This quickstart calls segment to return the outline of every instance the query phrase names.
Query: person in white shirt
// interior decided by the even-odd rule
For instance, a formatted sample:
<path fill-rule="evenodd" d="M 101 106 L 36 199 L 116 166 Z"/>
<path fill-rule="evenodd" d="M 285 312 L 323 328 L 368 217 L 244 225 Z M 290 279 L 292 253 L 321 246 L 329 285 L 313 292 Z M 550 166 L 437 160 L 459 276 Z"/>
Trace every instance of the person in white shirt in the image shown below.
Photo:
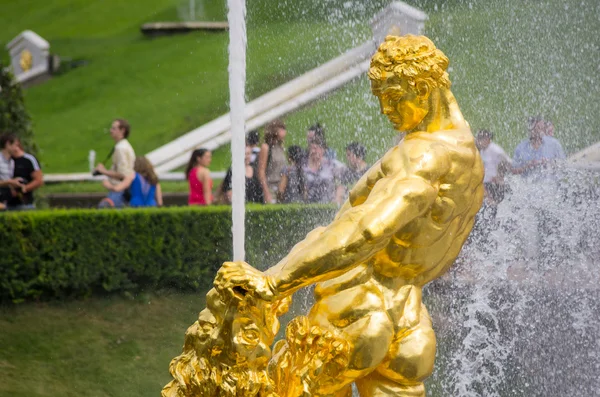
<path fill-rule="evenodd" d="M 11 189 L 18 188 L 20 189 L 22 185 L 21 181 L 18 180 L 13 177 L 14 173 L 14 161 L 11 156 L 9 149 L 11 135 L 9 133 L 0 136 L 0 210 L 6 210 L 6 202 L 12 197 L 11 193 Z"/>
<path fill-rule="evenodd" d="M 501 147 L 492 141 L 494 135 L 488 130 L 483 129 L 478 131 L 476 138 L 476 144 L 479 150 L 484 166 L 484 184 L 486 201 L 493 203 L 497 203 L 503 200 L 504 194 L 504 175 L 511 167 L 512 162 L 510 158 Z"/>
<path fill-rule="evenodd" d="M 109 181 L 112 185 L 116 185 L 134 172 L 135 152 L 131 145 L 127 139 L 130 132 L 130 125 L 126 120 L 120 119 L 113 120 L 110 130 L 111 136 L 116 143 L 112 152 L 112 166 L 108 170 L 101 162 L 95 169 L 96 173 L 107 176 Z M 118 192 L 110 191 L 107 197 L 101 201 L 99 207 L 123 207 L 126 203 L 124 191 Z"/>

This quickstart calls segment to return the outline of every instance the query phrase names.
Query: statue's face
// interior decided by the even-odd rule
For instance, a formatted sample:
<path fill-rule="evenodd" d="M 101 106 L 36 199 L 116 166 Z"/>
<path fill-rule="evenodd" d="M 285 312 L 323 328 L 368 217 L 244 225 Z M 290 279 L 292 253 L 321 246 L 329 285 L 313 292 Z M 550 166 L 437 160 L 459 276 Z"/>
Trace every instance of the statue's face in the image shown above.
<path fill-rule="evenodd" d="M 392 78 L 382 87 L 376 95 L 379 97 L 381 112 L 387 116 L 394 126 L 397 131 L 409 131 L 415 128 L 423 119 L 428 112 L 428 105 L 426 95 L 420 95 L 409 85 L 407 81 L 402 79 Z M 425 92 L 427 92 L 428 87 L 425 87 Z"/>

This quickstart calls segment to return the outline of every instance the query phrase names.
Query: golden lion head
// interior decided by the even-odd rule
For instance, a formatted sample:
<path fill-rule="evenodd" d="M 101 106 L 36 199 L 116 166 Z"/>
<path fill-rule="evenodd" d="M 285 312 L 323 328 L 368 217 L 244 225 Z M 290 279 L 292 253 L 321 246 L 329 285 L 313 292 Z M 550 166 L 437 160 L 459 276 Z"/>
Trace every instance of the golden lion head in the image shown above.
<path fill-rule="evenodd" d="M 207 295 L 207 307 L 199 314 L 199 318 L 186 332 L 183 353 L 171 361 L 170 372 L 174 378 L 162 391 L 162 397 L 187 397 L 198 396 L 233 397 L 248 396 L 275 397 L 273 384 L 267 373 L 267 365 L 271 356 L 271 345 L 279 329 L 278 316 L 287 311 L 289 300 L 270 302 L 258 300 L 249 295 L 243 297 L 221 294 L 213 288 Z"/>

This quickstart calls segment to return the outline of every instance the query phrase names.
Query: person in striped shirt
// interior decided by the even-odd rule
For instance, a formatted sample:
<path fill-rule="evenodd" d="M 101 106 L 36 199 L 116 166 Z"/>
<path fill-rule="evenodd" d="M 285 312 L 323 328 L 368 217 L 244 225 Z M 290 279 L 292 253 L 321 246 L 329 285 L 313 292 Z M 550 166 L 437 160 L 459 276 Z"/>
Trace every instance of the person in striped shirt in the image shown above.
<path fill-rule="evenodd" d="M 2 139 L 6 141 L 5 146 L 13 160 L 13 179 L 20 182 L 21 186 L 15 188 L 11 188 L 11 196 L 7 203 L 8 210 L 26 210 L 35 208 L 33 192 L 43 185 L 43 175 L 38 161 L 34 155 L 24 152 L 19 139 L 15 134 L 10 134 Z"/>

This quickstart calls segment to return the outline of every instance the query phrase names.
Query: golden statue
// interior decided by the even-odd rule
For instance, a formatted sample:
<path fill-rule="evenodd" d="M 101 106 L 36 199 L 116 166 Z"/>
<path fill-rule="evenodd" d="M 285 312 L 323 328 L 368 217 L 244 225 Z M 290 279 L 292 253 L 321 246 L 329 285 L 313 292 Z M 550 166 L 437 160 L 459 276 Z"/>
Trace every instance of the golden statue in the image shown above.
<path fill-rule="evenodd" d="M 23 72 L 26 72 L 30 70 L 32 66 L 33 61 L 33 57 L 31 52 L 26 49 L 21 52 L 20 57 L 19 64 Z"/>
<path fill-rule="evenodd" d="M 388 36 L 372 59 L 369 72 L 373 94 L 379 98 L 382 111 L 405 137 L 361 178 L 331 224 L 314 230 L 276 265 L 263 273 L 243 262 L 226 262 L 220 269 L 199 320 L 188 330 L 183 354 L 172 361 L 171 372 L 175 379 L 164 388 L 163 396 L 246 396 L 277 397 L 320 396 L 346 397 L 352 395 L 351 384 L 355 384 L 362 397 L 389 396 L 426 396 L 423 382 L 433 371 L 436 342 L 430 318 L 421 298 L 421 288 L 428 282 L 440 276 L 452 265 L 471 230 L 483 198 L 483 166 L 468 124 L 464 119 L 451 91 L 447 72 L 448 60 L 427 37 L 406 35 L 402 37 Z M 271 353 L 269 346 L 277 332 L 277 316 L 286 311 L 293 292 L 315 283 L 316 302 L 306 317 L 295 318 L 288 326 L 285 339 L 276 343 Z"/>

